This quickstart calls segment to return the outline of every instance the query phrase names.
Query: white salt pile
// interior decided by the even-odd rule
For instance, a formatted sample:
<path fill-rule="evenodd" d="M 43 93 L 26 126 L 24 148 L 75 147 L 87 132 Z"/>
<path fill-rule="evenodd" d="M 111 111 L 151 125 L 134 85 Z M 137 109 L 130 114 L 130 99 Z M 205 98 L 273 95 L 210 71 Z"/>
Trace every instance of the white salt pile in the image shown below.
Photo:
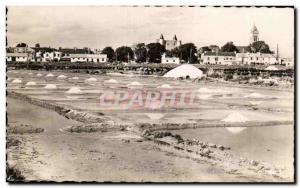
<path fill-rule="evenodd" d="M 118 81 L 114 79 L 108 79 L 110 80 L 106 80 L 103 82 L 108 83 L 118 83 Z"/>
<path fill-rule="evenodd" d="M 80 78 L 78 77 L 73 77 L 69 79 L 73 80 L 78 80 Z"/>
<path fill-rule="evenodd" d="M 278 68 L 272 65 L 270 67 L 269 65 L 266 69 L 265 67 L 265 70 L 280 70 Z"/>
<path fill-rule="evenodd" d="M 193 79 L 196 78 L 201 78 L 203 76 L 203 72 L 199 69 L 192 65 L 186 64 L 179 66 L 173 69 L 166 73 L 163 77 L 177 78 L 181 77 L 186 78 L 188 76 Z"/>
<path fill-rule="evenodd" d="M 67 91 L 66 92 L 66 93 L 71 94 L 82 94 L 83 93 L 81 89 L 78 87 L 72 87 Z"/>
<path fill-rule="evenodd" d="M 173 88 L 173 87 L 167 84 L 162 84 L 164 85 L 158 86 L 158 88 L 165 89 L 169 89 Z"/>
<path fill-rule="evenodd" d="M 158 113 L 146 113 L 147 116 L 152 120 L 158 120 L 164 117 L 165 115 L 166 114 Z"/>
<path fill-rule="evenodd" d="M 92 77 L 85 80 L 87 82 L 96 82 L 98 80 L 96 78 Z"/>
<path fill-rule="evenodd" d="M 263 79 L 264 83 L 269 84 L 272 82 L 275 84 L 278 84 L 278 80 L 274 79 Z"/>
<path fill-rule="evenodd" d="M 54 84 L 48 84 L 43 88 L 48 89 L 57 89 L 57 86 Z"/>
<path fill-rule="evenodd" d="M 200 99 L 204 99 L 203 100 L 209 99 L 212 95 L 206 94 L 201 95 L 203 94 L 196 96 Z"/>
<path fill-rule="evenodd" d="M 252 105 L 259 105 L 264 101 L 250 101 L 248 102 Z"/>
<path fill-rule="evenodd" d="M 131 87 L 136 87 L 141 86 L 143 85 L 139 82 L 135 81 L 130 83 L 126 86 Z"/>
<path fill-rule="evenodd" d="M 39 77 L 43 76 L 40 72 L 39 74 L 38 72 L 37 77 Z"/>
<path fill-rule="evenodd" d="M 14 83 L 22 83 L 22 80 L 20 79 L 15 79 L 11 82 Z"/>
<path fill-rule="evenodd" d="M 232 112 L 234 113 L 229 114 L 227 117 L 220 121 L 227 122 L 245 122 L 249 121 L 249 119 L 241 114 L 237 112 Z"/>
<path fill-rule="evenodd" d="M 56 78 L 59 79 L 64 79 L 68 77 L 64 75 L 60 75 Z"/>
<path fill-rule="evenodd" d="M 32 75 L 34 73 L 30 72 L 29 71 L 28 75 Z"/>
<path fill-rule="evenodd" d="M 265 96 L 259 93 L 252 93 L 250 94 L 245 96 L 245 98 L 265 98 Z"/>
<path fill-rule="evenodd" d="M 47 77 L 53 77 L 55 76 L 51 73 L 50 73 L 45 76 Z"/>
<path fill-rule="evenodd" d="M 27 86 L 32 86 L 36 85 L 36 82 L 35 82 L 29 81 L 31 82 L 27 82 L 26 85 Z"/>
<path fill-rule="evenodd" d="M 248 127 L 226 127 L 227 130 L 232 133 L 235 134 L 239 133 L 246 129 Z"/>
<path fill-rule="evenodd" d="M 213 92 L 209 89 L 204 87 L 205 88 L 201 88 L 197 90 L 197 92 L 202 93 L 209 93 Z"/>

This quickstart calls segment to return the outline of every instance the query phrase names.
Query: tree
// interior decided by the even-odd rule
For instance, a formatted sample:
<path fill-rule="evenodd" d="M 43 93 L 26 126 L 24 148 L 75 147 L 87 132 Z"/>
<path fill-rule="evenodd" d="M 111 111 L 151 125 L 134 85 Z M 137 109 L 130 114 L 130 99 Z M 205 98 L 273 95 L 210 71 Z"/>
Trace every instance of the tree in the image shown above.
<path fill-rule="evenodd" d="M 15 46 L 17 47 L 27 47 L 27 44 L 25 43 L 20 43 Z"/>
<path fill-rule="evenodd" d="M 117 62 L 118 61 L 129 62 L 129 60 L 132 60 L 134 55 L 134 54 L 131 48 L 126 46 L 123 46 L 116 49 Z"/>
<path fill-rule="evenodd" d="M 233 42 L 228 42 L 223 46 L 221 47 L 221 51 L 224 52 L 239 52 L 239 51 L 236 46 L 235 46 Z"/>
<path fill-rule="evenodd" d="M 9 53 L 13 53 L 14 51 L 15 50 L 11 47 L 7 47 L 9 48 L 6 48 L 6 52 Z"/>
<path fill-rule="evenodd" d="M 184 44 L 180 46 L 179 47 L 179 57 L 186 62 L 188 62 L 192 64 L 197 63 L 197 58 L 196 53 L 197 55 L 197 50 L 196 46 L 192 43 L 187 43 L 185 44 Z"/>
<path fill-rule="evenodd" d="M 166 52 L 166 56 L 169 57 L 180 57 L 180 51 L 178 47 L 175 48 L 171 50 L 167 50 Z"/>
<path fill-rule="evenodd" d="M 35 43 L 35 48 L 40 48 L 40 44 L 38 42 L 36 45 Z"/>
<path fill-rule="evenodd" d="M 136 62 L 146 62 L 147 54 L 147 49 L 145 44 L 144 43 L 141 43 L 137 44 L 134 50 L 134 53 Z"/>
<path fill-rule="evenodd" d="M 148 52 L 147 54 L 149 61 L 149 62 L 156 63 L 160 63 L 161 61 L 161 57 L 162 55 L 165 51 L 164 45 L 163 47 L 160 43 L 150 43 L 148 44 L 147 45 Z"/>
<path fill-rule="evenodd" d="M 109 61 L 110 62 L 112 62 L 114 58 L 115 54 L 114 49 L 111 47 L 105 47 L 102 51 L 101 53 L 104 54 L 106 54 Z"/>
<path fill-rule="evenodd" d="M 212 51 L 208 46 L 205 46 L 201 47 L 198 51 L 199 54 L 206 52 L 208 52 Z"/>
<path fill-rule="evenodd" d="M 262 53 L 273 53 L 270 49 L 268 44 L 267 44 L 263 41 L 258 41 L 254 42 L 247 47 L 247 51 L 255 53 L 259 52 Z"/>

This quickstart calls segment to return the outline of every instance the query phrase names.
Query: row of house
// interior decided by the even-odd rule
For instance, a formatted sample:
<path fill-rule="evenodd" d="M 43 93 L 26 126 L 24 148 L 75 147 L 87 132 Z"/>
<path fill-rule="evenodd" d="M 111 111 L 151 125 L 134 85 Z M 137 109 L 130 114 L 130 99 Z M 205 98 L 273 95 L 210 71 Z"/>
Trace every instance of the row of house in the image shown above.
<path fill-rule="evenodd" d="M 245 53 L 225 52 L 206 52 L 201 55 L 200 62 L 200 64 L 211 65 L 284 65 L 285 62 L 280 58 L 273 54 L 259 53 Z"/>
<path fill-rule="evenodd" d="M 20 47 L 10 48 L 6 55 L 6 61 L 9 62 L 57 62 L 61 61 L 80 62 L 88 62 L 101 63 L 108 62 L 107 55 L 105 54 L 99 54 L 92 53 L 87 49 L 57 49 L 46 47 L 36 48 Z M 199 59 L 199 63 L 205 65 L 283 65 L 293 67 L 293 61 L 286 59 L 282 59 L 273 54 L 257 53 L 249 53 L 223 52 L 217 51 L 207 51 L 202 53 Z M 180 64 L 181 62 L 178 57 L 168 57 L 163 53 L 161 60 L 161 64 Z"/>
<path fill-rule="evenodd" d="M 292 59 L 280 58 L 278 56 L 278 49 L 276 54 L 263 53 L 257 52 L 259 53 L 253 53 L 247 52 L 248 46 L 236 46 L 238 52 L 222 52 L 218 45 L 210 45 L 208 46 L 204 46 L 199 49 L 199 63 L 206 65 L 282 65 L 290 67 L 294 66 L 294 62 Z M 249 43 L 251 44 L 259 41 L 259 32 L 256 26 L 254 25 L 250 33 L 250 39 Z M 174 63 L 179 64 L 181 59 L 173 57 L 166 57 L 163 54 L 161 62 L 164 63 Z M 177 41 L 176 35 L 173 41 Z M 161 41 L 163 41 L 163 36 L 160 37 Z"/>
<path fill-rule="evenodd" d="M 57 50 L 57 49 L 52 48 L 48 47 L 29 47 L 25 44 L 17 46 L 16 47 L 7 49 L 6 57 L 6 61 L 9 62 L 57 62 L 61 61 L 80 62 L 86 62 L 103 63 L 108 62 L 107 54 L 103 54 L 99 53 L 99 50 L 92 51 L 89 49 L 79 49 L 75 48 L 71 49 L 66 48 L 64 49 L 61 48 Z"/>
<path fill-rule="evenodd" d="M 278 65 L 293 66 L 293 65 L 292 61 L 287 61 L 287 60 L 276 57 L 277 56 L 273 54 L 259 53 L 247 53 L 225 52 L 204 52 L 199 59 L 199 63 L 205 65 Z M 161 63 L 166 64 L 170 63 L 176 64 L 180 64 L 180 59 L 177 57 L 166 57 L 164 53 L 162 56 Z"/>

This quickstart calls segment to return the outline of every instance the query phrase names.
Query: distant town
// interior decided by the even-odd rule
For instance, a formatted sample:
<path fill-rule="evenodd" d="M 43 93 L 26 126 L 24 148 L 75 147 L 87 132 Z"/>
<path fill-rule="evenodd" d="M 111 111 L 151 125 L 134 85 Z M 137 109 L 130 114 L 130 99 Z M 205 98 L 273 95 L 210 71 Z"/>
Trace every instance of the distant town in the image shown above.
<path fill-rule="evenodd" d="M 250 40 L 248 45 L 242 46 L 237 46 L 232 42 L 228 42 L 220 47 L 216 45 L 203 46 L 198 48 L 192 43 L 182 43 L 182 41 L 178 39 L 176 35 L 171 39 L 165 39 L 162 33 L 159 38 L 148 44 L 142 43 L 134 44 L 130 46 L 122 46 L 115 49 L 109 46 L 102 49 L 93 49 L 88 47 L 82 48 L 65 48 L 59 47 L 58 49 L 50 47 L 43 47 L 39 44 L 37 44 L 33 47 L 29 47 L 26 43 L 20 43 L 13 47 L 6 47 L 6 62 L 77 62 L 110 63 L 121 63 L 125 64 L 146 63 L 179 64 L 186 64 L 221 65 L 242 65 L 240 66 L 247 65 L 278 65 L 288 67 L 294 67 L 294 60 L 289 58 L 281 57 L 280 55 L 278 45 L 276 50 L 271 50 L 267 43 L 259 38 L 259 31 L 254 24 L 250 32 Z"/>

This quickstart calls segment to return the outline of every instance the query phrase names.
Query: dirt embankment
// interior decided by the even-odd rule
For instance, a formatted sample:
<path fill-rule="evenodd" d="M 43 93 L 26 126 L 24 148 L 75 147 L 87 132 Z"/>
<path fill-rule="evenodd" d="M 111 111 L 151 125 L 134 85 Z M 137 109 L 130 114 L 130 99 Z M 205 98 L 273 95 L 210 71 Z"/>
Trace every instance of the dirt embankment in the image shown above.
<path fill-rule="evenodd" d="M 7 92 L 7 96 L 15 99 L 19 99 L 44 108 L 55 111 L 56 112 L 60 115 L 68 119 L 71 119 L 76 121 L 81 122 L 87 125 L 92 124 L 97 127 L 111 129 L 115 128 L 119 128 L 122 126 L 121 125 L 107 116 L 101 115 L 96 115 L 86 112 L 84 112 L 72 109 L 53 103 L 48 102 L 43 100 L 35 99 L 26 95 L 14 92 Z M 69 128 L 72 129 L 72 127 Z"/>

